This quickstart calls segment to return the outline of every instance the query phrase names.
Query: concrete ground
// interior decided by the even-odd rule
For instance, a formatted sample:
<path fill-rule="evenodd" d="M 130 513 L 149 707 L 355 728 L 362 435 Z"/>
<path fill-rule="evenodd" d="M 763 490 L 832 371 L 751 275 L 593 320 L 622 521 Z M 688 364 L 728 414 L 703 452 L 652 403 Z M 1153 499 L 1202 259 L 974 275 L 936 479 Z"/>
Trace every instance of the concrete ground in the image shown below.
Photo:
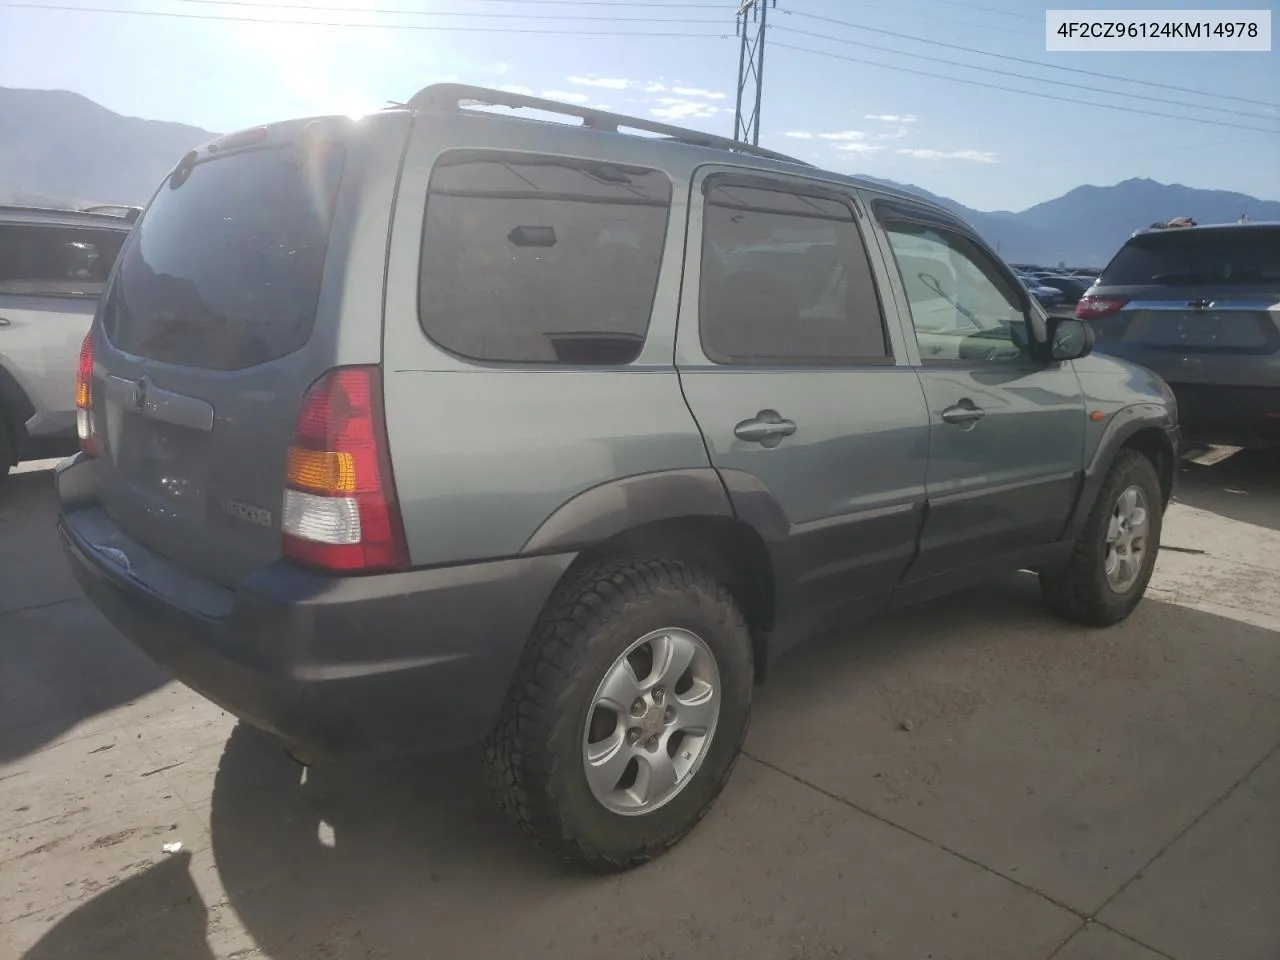
<path fill-rule="evenodd" d="M 1280 942 L 1280 461 L 1238 456 L 1212 467 L 1187 466 L 1149 597 L 1125 625 L 1099 632 L 1064 625 L 1042 611 L 1032 579 L 1024 574 L 817 642 L 786 660 L 760 695 L 745 758 L 709 818 L 668 857 L 620 878 L 573 876 L 539 855 L 492 809 L 471 754 L 364 768 L 299 769 L 272 744 L 166 678 L 107 625 L 79 594 L 53 539 L 50 475 L 28 470 L 0 498 L 0 958 L 127 960 L 206 958 L 496 958 L 907 958 L 911 960 L 1278 960 Z"/>

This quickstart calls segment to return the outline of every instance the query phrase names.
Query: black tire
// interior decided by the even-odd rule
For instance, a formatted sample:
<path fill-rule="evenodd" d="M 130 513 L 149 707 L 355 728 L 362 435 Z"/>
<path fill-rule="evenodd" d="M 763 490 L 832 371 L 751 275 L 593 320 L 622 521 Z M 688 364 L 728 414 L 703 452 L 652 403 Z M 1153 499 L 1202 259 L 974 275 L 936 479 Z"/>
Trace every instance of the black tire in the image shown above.
<path fill-rule="evenodd" d="M 497 724 L 485 744 L 485 752 L 498 802 L 534 841 L 568 864 L 602 872 L 624 870 L 656 857 L 674 845 L 702 819 L 725 785 L 737 760 L 748 725 L 754 681 L 752 643 L 745 620 L 726 588 L 698 568 L 670 560 L 621 560 L 597 565 L 563 586 L 549 602 L 530 641 Z M 683 628 L 701 637 L 717 663 L 721 688 L 719 715 L 705 756 L 685 786 L 666 803 L 647 813 L 628 816 L 609 811 L 592 793 L 583 768 L 582 745 L 596 688 L 620 654 L 652 630 Z"/>
<path fill-rule="evenodd" d="M 1066 619 L 1089 626 L 1110 626 L 1127 618 L 1144 595 L 1156 561 L 1161 535 L 1164 502 L 1158 475 L 1150 459 L 1136 450 L 1127 449 L 1121 451 L 1111 466 L 1080 534 L 1068 563 L 1063 568 L 1041 571 L 1039 578 L 1043 595 L 1051 608 Z M 1108 526 L 1120 494 L 1133 485 L 1141 487 L 1147 503 L 1148 533 L 1138 577 L 1127 589 L 1118 592 L 1109 584 L 1105 572 Z"/>

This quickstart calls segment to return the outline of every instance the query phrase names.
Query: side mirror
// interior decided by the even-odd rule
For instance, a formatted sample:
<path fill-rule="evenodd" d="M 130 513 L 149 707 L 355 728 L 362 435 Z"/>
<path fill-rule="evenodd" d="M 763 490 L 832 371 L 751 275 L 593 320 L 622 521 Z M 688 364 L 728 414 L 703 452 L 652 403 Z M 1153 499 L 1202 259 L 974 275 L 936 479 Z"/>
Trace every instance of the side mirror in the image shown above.
<path fill-rule="evenodd" d="M 1049 317 L 1047 321 L 1047 342 L 1042 345 L 1045 359 L 1050 362 L 1061 362 L 1082 358 L 1092 352 L 1094 345 L 1094 332 L 1092 327 L 1084 321 L 1073 317 Z"/>

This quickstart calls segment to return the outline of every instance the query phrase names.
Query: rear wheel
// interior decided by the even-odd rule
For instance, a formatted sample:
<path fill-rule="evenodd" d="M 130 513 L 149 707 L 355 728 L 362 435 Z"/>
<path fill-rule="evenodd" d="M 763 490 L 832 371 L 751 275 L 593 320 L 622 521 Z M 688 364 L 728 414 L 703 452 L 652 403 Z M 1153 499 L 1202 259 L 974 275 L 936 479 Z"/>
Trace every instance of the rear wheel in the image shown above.
<path fill-rule="evenodd" d="M 702 571 L 675 561 L 635 560 L 606 563 L 583 574 L 552 600 L 526 653 L 499 722 L 485 746 L 499 802 L 534 840 L 566 861 L 601 871 L 624 869 L 655 857 L 679 841 L 702 817 L 719 794 L 735 764 L 748 723 L 753 682 L 752 646 L 745 621 L 726 589 Z"/>
<path fill-rule="evenodd" d="M 1091 626 L 1105 626 L 1124 620 L 1143 597 L 1151 576 L 1159 547 L 1162 524 L 1163 499 L 1158 475 L 1151 461 L 1137 450 L 1125 450 L 1118 456 L 1109 471 L 1068 562 L 1063 569 L 1040 572 L 1041 591 L 1052 608 L 1066 618 Z"/>

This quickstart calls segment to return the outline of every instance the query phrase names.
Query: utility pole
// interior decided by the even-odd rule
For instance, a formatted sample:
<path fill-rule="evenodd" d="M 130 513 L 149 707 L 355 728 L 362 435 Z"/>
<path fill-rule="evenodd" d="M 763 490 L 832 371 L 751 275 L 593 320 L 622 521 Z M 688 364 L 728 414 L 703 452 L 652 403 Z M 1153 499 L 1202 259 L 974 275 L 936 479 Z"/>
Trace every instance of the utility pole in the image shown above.
<path fill-rule="evenodd" d="M 767 27 L 767 11 L 770 6 L 776 6 L 776 0 L 741 0 L 736 15 L 736 34 L 740 40 L 740 47 L 734 139 L 758 145 L 763 85 L 765 43 Z M 747 112 L 744 113 L 744 100 Z"/>

